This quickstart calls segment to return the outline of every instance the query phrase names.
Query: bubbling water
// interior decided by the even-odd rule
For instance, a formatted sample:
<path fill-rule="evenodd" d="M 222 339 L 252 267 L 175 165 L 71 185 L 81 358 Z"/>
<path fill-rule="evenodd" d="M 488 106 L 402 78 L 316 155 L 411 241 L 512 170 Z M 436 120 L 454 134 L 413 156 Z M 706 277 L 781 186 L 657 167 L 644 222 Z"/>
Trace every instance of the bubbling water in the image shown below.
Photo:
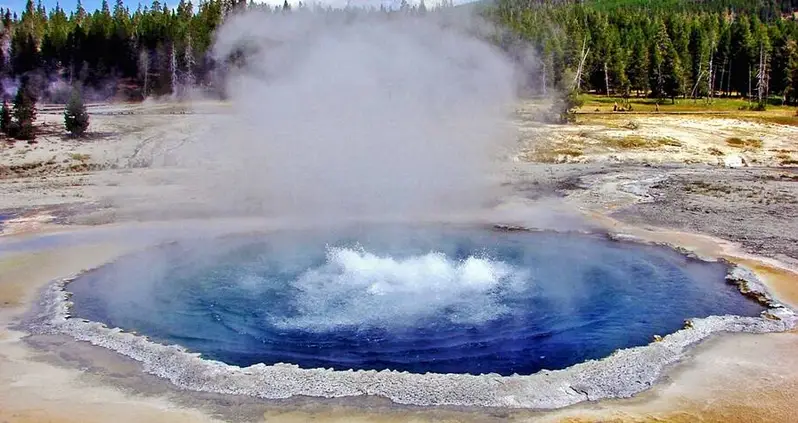
<path fill-rule="evenodd" d="M 680 329 L 685 319 L 727 314 L 757 316 L 764 308 L 740 295 L 735 287 L 724 283 L 725 265 L 688 259 L 672 250 L 648 245 L 613 242 L 594 236 L 494 231 L 470 227 L 423 227 L 399 225 L 284 232 L 179 242 L 127 257 L 81 277 L 70 284 L 75 316 L 138 332 L 157 342 L 177 343 L 205 357 L 236 365 L 291 363 L 307 368 L 395 370 L 411 372 L 529 374 L 545 369 L 559 369 L 587 360 L 605 357 L 617 349 L 650 343 L 654 334 L 663 335 Z"/>
<path fill-rule="evenodd" d="M 290 283 L 296 291 L 295 303 L 298 316 L 272 321 L 277 327 L 320 332 L 338 328 L 363 326 L 382 327 L 412 326 L 423 320 L 438 317 L 457 323 L 477 324 L 496 319 L 509 311 L 502 303 L 500 288 L 522 283 L 526 277 L 524 270 L 491 258 L 470 256 L 461 260 L 452 259 L 442 252 L 434 252 L 402 258 L 375 255 L 361 248 L 330 248 L 327 253 L 327 261 L 321 266 L 307 270 Z"/>

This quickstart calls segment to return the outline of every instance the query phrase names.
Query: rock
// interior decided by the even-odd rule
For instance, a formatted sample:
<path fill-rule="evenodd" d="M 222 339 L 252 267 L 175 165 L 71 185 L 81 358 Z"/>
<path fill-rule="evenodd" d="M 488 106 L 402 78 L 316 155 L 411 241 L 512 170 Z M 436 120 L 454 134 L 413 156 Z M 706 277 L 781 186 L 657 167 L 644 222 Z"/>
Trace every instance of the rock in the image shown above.
<path fill-rule="evenodd" d="M 734 154 L 724 156 L 723 161 L 725 168 L 738 168 L 742 167 L 746 165 L 745 161 L 740 155 Z"/>

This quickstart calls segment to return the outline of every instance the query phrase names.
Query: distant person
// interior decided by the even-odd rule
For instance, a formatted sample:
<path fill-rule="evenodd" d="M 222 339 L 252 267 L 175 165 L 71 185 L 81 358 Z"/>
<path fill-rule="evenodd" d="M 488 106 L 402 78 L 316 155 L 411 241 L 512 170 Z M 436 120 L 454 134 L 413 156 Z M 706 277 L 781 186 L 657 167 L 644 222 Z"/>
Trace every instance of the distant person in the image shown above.
<path fill-rule="evenodd" d="M 618 110 L 618 106 L 617 102 L 614 102 L 613 108 L 613 112 L 617 112 Z"/>

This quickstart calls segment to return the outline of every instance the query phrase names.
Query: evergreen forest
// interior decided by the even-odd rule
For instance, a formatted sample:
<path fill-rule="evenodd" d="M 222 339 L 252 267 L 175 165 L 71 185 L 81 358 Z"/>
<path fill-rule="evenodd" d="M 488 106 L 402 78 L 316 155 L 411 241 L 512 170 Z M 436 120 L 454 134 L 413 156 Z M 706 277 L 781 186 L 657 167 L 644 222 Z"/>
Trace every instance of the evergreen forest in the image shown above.
<path fill-rule="evenodd" d="M 683 97 L 706 98 L 725 96 L 749 98 L 752 102 L 798 104 L 798 0 L 501 0 L 479 4 L 482 15 L 507 29 L 506 35 L 493 40 L 508 51 L 521 42 L 535 53 L 536 65 L 530 70 L 533 96 L 556 91 L 591 92 L 625 98 L 640 96 L 668 99 Z M 2 8 L 0 75 L 6 100 L 12 98 L 21 81 L 30 79 L 38 99 L 66 103 L 76 85 L 82 86 L 87 100 L 134 100 L 154 96 L 178 96 L 188 88 L 216 89 L 219 70 L 230 63 L 216 64 L 209 53 L 216 29 L 230 15 L 251 8 L 262 8 L 274 13 L 341 13 L 328 8 L 284 5 L 276 8 L 234 0 L 202 0 L 197 4 L 183 0 L 174 8 L 157 0 L 133 10 L 119 0 L 112 6 L 105 0 L 99 10 L 88 12 L 78 3 L 76 10 L 68 11 L 58 6 L 49 10 L 29 0 L 21 14 Z M 414 7 L 405 2 L 395 9 L 380 8 L 358 13 L 405 14 L 420 15 L 428 12 L 423 2 Z"/>

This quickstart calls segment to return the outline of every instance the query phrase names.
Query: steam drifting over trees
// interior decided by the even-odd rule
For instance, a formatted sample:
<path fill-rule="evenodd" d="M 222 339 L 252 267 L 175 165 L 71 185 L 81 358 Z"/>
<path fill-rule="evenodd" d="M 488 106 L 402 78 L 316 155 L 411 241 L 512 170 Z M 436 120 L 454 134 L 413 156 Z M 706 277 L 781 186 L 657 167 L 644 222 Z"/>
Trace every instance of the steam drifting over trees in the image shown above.
<path fill-rule="evenodd" d="M 588 0 L 584 1 L 500 0 L 481 9 L 486 17 L 510 29 L 512 33 L 533 48 L 537 63 L 531 92 L 543 95 L 571 91 L 572 83 L 566 75 L 579 74 L 576 88 L 625 98 L 636 94 L 659 98 L 741 96 L 760 102 L 773 95 L 788 103 L 798 104 L 798 0 L 666 0 L 659 2 L 636 0 Z M 131 10 L 122 0 L 104 1 L 98 10 L 87 12 L 79 1 L 74 11 L 65 11 L 59 6 L 49 10 L 29 0 L 20 14 L 0 8 L 0 77 L 8 97 L 24 76 L 31 78 L 32 93 L 44 100 L 67 101 L 74 83 L 83 86 L 88 99 L 140 99 L 150 95 L 182 97 L 193 88 L 211 88 L 225 68 L 242 62 L 236 57 L 220 63 L 213 60 L 210 51 L 216 30 L 227 17 L 255 7 L 276 14 L 313 13 L 317 14 L 356 13 L 289 3 L 273 8 L 240 0 L 203 0 L 195 5 L 189 0 L 182 0 L 173 8 L 158 0 Z M 421 1 L 417 6 L 406 2 L 394 10 L 382 8 L 356 12 L 365 13 L 426 15 L 431 5 Z M 447 1 L 438 4 L 446 8 L 453 6 Z"/>

